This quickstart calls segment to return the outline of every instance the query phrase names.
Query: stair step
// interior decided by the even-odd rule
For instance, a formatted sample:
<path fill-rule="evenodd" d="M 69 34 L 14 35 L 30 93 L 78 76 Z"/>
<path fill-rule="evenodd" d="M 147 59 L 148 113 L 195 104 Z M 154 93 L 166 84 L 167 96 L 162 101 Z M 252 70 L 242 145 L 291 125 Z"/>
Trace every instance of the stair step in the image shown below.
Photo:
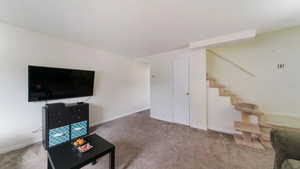
<path fill-rule="evenodd" d="M 255 134 L 261 134 L 261 132 L 259 126 L 255 124 L 245 122 L 239 121 L 235 121 L 234 124 L 235 130 L 242 132 L 247 132 Z"/>
<path fill-rule="evenodd" d="M 241 102 L 241 99 L 234 95 L 232 95 L 231 98 L 231 104 L 234 105 L 235 105 Z"/>
<path fill-rule="evenodd" d="M 242 112 L 247 113 L 254 115 L 262 115 L 264 114 L 258 111 L 258 106 L 254 104 L 248 103 L 237 103 L 239 104 L 235 104 L 235 109 Z"/>
<path fill-rule="evenodd" d="M 264 150 L 264 149 L 263 145 L 258 141 L 260 140 L 254 139 L 251 141 L 244 140 L 243 136 L 241 135 L 235 134 L 234 137 L 235 141 L 237 144 L 246 146 L 257 149 Z"/>
<path fill-rule="evenodd" d="M 223 88 L 221 88 L 220 91 L 220 96 L 232 96 L 233 95 L 232 92 L 229 91 Z"/>
<path fill-rule="evenodd" d="M 262 132 L 260 139 L 266 141 L 268 141 L 268 143 L 271 139 L 270 133 L 268 133 Z"/>
<path fill-rule="evenodd" d="M 243 108 L 237 107 L 237 104 L 240 104 L 238 103 L 236 104 L 235 105 L 235 109 L 238 111 L 250 114 L 254 115 L 259 116 L 263 115 L 263 113 L 256 110 L 254 110 Z"/>
<path fill-rule="evenodd" d="M 215 78 L 210 77 L 206 77 L 206 80 L 213 81 L 215 81 Z"/>
<path fill-rule="evenodd" d="M 207 77 L 207 79 L 209 82 L 209 87 L 214 88 L 224 88 L 224 86 L 217 83 L 215 79 L 210 77 Z"/>
<path fill-rule="evenodd" d="M 209 81 L 209 86 L 211 87 L 215 85 L 215 82 L 213 81 Z"/>
<path fill-rule="evenodd" d="M 209 85 L 212 86 L 217 83 L 216 82 L 215 80 L 214 80 L 209 80 Z"/>
<path fill-rule="evenodd" d="M 271 142 L 263 140 L 261 140 L 261 144 L 267 149 L 272 149 L 273 148 Z"/>
<path fill-rule="evenodd" d="M 237 105 L 238 107 L 243 108 L 249 110 L 257 110 L 258 108 L 258 106 L 254 104 L 250 103 L 241 103 Z"/>
<path fill-rule="evenodd" d="M 209 81 L 209 84 L 211 88 L 224 88 L 224 86 L 217 83 L 218 82 L 213 81 Z"/>

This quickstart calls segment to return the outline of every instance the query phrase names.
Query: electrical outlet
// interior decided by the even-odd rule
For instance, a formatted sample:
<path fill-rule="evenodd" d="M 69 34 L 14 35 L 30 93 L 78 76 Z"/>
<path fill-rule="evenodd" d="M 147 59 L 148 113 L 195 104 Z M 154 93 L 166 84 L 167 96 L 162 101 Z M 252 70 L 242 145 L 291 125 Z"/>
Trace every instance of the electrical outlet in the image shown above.
<path fill-rule="evenodd" d="M 40 128 L 33 130 L 32 131 L 33 134 L 35 134 L 41 131 L 42 130 L 41 126 Z"/>

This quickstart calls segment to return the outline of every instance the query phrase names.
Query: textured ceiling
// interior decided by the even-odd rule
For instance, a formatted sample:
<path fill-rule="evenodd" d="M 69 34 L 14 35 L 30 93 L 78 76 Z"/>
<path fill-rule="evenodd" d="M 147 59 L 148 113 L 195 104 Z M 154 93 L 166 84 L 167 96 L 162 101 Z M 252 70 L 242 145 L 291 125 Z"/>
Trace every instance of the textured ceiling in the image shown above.
<path fill-rule="evenodd" d="M 93 47 L 127 56 L 145 56 L 180 48 L 185 46 L 190 42 L 197 41 L 216 36 L 240 31 L 250 29 L 257 29 L 259 33 L 293 26 L 300 25 L 300 0 L 227 0 L 223 1 L 217 0 L 0 0 L 0 21 L 23 27 L 31 30 L 45 33 L 87 45 Z"/>

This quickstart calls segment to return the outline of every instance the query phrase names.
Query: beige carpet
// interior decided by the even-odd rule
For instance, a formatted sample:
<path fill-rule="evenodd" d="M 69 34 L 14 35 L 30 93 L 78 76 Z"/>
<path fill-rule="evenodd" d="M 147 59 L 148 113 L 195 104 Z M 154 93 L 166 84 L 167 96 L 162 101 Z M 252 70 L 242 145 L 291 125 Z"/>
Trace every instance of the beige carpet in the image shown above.
<path fill-rule="evenodd" d="M 231 136 L 212 132 L 207 132 L 191 128 L 181 125 L 169 123 L 149 118 L 149 112 L 145 111 L 128 116 L 102 125 L 95 128 L 93 132 L 105 138 L 116 145 L 116 168 L 119 169 L 272 169 L 274 154 L 272 150 L 265 151 L 261 151 L 241 146 L 235 144 Z M 0 169 L 46 169 L 46 154 L 39 143 L 32 146 L 16 151 L 0 155 Z M 83 168 L 90 169 L 108 169 L 108 157 L 104 157 L 94 166 L 89 165 Z"/>

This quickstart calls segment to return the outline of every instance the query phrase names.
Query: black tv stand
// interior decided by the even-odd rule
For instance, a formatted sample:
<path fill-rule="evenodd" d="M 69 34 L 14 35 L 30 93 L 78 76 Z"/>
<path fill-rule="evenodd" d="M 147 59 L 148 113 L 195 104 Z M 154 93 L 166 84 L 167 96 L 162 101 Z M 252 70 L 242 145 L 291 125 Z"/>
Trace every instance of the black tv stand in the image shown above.
<path fill-rule="evenodd" d="M 68 104 L 60 103 L 46 104 L 43 108 L 42 129 L 43 141 L 43 145 L 46 150 L 53 147 L 65 142 L 75 139 L 79 137 L 83 137 L 89 134 L 89 103 L 80 102 L 78 103 L 74 103 Z"/>

